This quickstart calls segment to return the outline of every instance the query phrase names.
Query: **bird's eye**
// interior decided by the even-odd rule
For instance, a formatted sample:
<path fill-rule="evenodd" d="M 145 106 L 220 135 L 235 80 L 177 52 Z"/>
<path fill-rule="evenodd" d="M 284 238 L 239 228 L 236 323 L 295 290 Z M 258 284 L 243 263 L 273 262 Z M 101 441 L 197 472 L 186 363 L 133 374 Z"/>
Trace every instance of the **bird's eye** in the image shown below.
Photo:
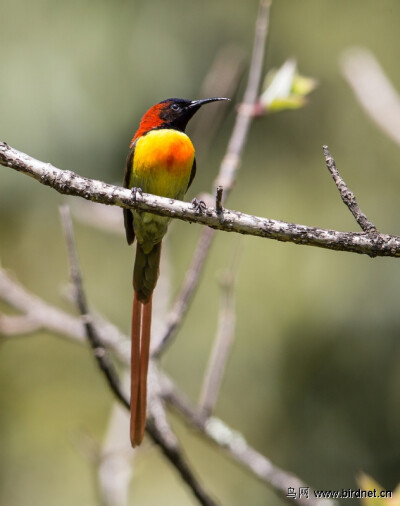
<path fill-rule="evenodd" d="M 175 111 L 179 111 L 180 110 L 180 106 L 178 104 L 174 103 L 171 105 L 171 109 Z"/>

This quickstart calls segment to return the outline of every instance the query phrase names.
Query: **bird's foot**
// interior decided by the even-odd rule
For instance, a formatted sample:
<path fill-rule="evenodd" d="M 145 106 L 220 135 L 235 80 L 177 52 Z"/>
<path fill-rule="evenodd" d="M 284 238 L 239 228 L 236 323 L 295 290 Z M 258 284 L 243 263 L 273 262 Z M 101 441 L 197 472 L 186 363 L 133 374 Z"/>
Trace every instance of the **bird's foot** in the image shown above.
<path fill-rule="evenodd" d="M 207 205 L 206 204 L 203 200 L 199 200 L 195 198 L 191 201 L 191 203 L 193 208 L 195 209 L 197 213 L 201 214 L 207 209 Z"/>
<path fill-rule="evenodd" d="M 131 197 L 134 203 L 136 203 L 137 199 L 137 195 L 138 193 L 141 197 L 143 196 L 143 192 L 141 188 L 132 187 L 131 190 Z"/>

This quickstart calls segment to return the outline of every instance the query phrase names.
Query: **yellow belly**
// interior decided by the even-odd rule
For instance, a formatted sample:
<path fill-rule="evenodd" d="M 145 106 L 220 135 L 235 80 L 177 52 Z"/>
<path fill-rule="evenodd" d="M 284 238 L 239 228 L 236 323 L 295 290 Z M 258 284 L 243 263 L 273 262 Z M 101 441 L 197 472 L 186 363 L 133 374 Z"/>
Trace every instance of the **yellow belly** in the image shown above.
<path fill-rule="evenodd" d="M 162 129 L 152 131 L 140 138 L 136 143 L 132 169 L 131 186 L 140 187 L 144 192 L 172 198 L 182 198 L 186 191 L 189 181 L 194 158 L 194 148 L 192 142 L 186 134 L 170 129 Z"/>
<path fill-rule="evenodd" d="M 130 181 L 130 186 L 140 188 L 145 192 L 169 198 L 182 199 L 186 192 L 189 182 L 195 154 L 193 144 L 187 135 L 175 130 L 161 129 L 152 131 L 140 138 L 136 142 Z M 145 253 L 151 251 L 153 245 L 161 241 L 166 232 L 170 219 L 154 215 L 150 213 L 133 211 L 133 217 L 135 234 Z"/>

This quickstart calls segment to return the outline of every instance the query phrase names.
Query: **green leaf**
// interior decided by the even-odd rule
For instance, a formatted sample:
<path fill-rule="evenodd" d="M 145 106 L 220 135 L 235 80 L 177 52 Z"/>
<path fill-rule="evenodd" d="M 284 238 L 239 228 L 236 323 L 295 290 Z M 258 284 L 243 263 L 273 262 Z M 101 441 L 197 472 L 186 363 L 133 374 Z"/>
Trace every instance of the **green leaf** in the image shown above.
<path fill-rule="evenodd" d="M 318 85 L 318 81 L 313 78 L 303 76 L 299 74 L 295 74 L 293 81 L 291 90 L 292 94 L 304 96 L 308 94 L 314 90 Z"/>
<path fill-rule="evenodd" d="M 296 71 L 296 60 L 290 59 L 285 62 L 278 70 L 272 69 L 267 75 L 265 79 L 265 88 L 260 98 L 260 102 L 268 109 L 274 100 L 287 98 L 290 94 L 294 76 Z"/>
<path fill-rule="evenodd" d="M 304 97 L 291 95 L 286 98 L 278 98 L 272 101 L 268 108 L 268 112 L 276 112 L 289 109 L 297 109 L 303 107 L 307 101 Z"/>
<path fill-rule="evenodd" d="M 304 106 L 307 102 L 305 98 L 317 85 L 317 81 L 312 78 L 300 75 L 297 71 L 297 62 L 293 59 L 289 59 L 278 69 L 272 69 L 267 75 L 264 81 L 263 91 L 260 97 L 259 102 L 262 111 L 267 112 L 276 112 L 291 109 L 297 109 Z"/>

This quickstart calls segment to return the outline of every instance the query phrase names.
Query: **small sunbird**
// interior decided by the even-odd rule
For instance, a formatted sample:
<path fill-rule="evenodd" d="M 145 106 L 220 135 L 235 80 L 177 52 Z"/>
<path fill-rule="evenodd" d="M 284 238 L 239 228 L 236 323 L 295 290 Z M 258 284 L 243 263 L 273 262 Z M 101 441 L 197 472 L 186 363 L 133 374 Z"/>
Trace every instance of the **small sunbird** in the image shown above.
<path fill-rule="evenodd" d="M 190 139 L 185 133 L 186 124 L 204 104 L 230 99 L 219 97 L 200 100 L 190 100 L 174 98 L 167 99 L 153 106 L 145 113 L 131 142 L 125 168 L 123 186 L 159 196 L 181 200 L 190 186 L 195 176 L 196 170 L 195 149 Z M 152 308 L 152 295 L 158 279 L 161 248 L 161 242 L 167 231 L 170 218 L 158 216 L 147 212 L 123 209 L 127 242 L 131 245 L 136 237 L 137 244 L 133 275 L 133 301 L 131 331 L 131 383 L 130 418 L 130 436 L 132 447 L 140 445 L 144 436 L 146 421 L 147 378 L 150 347 Z"/>

